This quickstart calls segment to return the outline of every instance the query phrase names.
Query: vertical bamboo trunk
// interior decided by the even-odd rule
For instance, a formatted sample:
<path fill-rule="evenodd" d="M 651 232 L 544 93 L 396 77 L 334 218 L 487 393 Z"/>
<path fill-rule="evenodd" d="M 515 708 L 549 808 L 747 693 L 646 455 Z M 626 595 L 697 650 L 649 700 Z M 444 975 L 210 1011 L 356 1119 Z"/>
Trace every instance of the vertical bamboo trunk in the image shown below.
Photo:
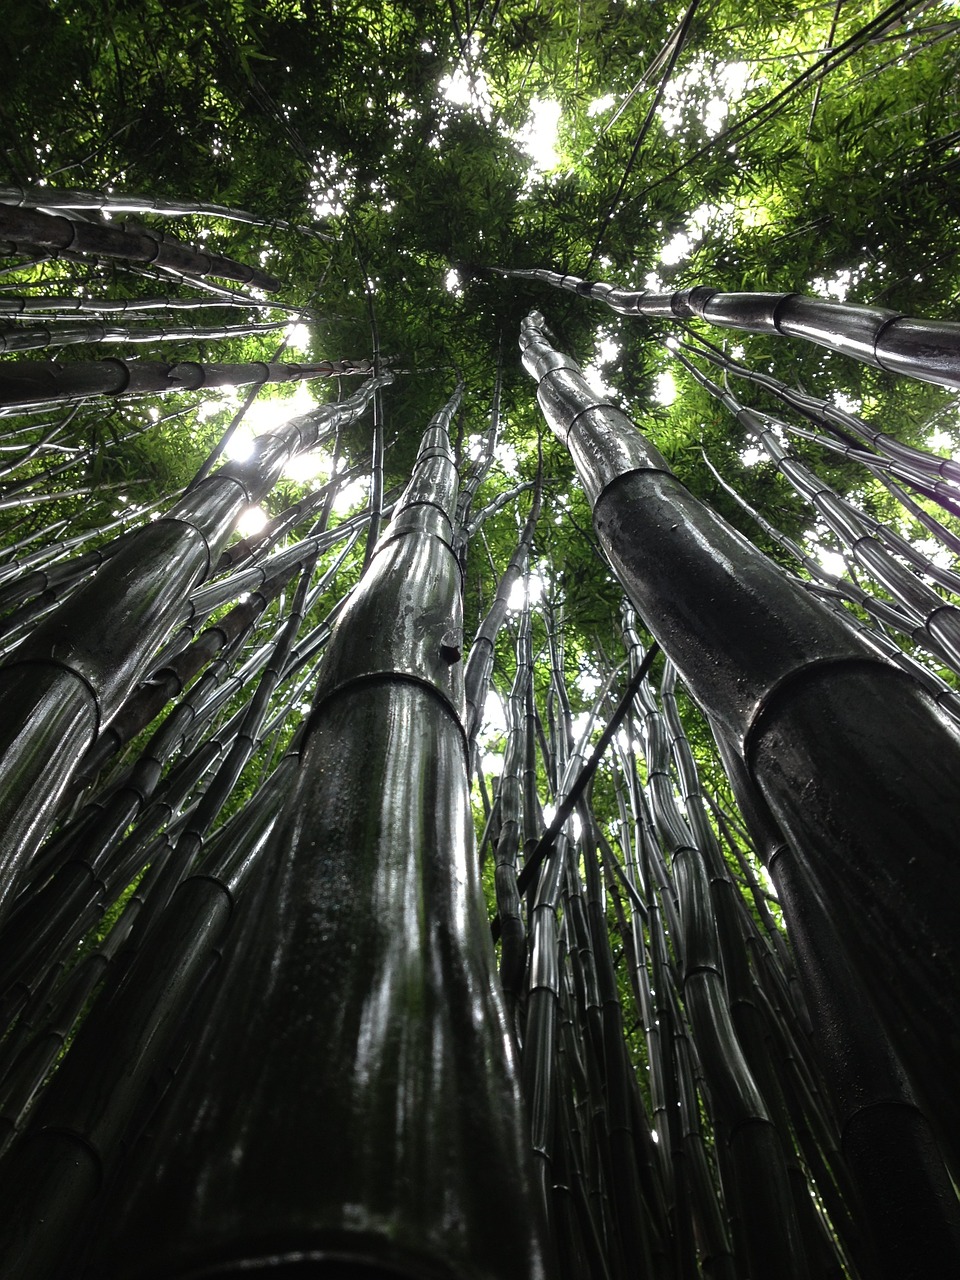
<path fill-rule="evenodd" d="M 464 676 L 466 704 L 465 728 L 472 749 L 483 718 L 483 709 L 493 670 L 496 639 L 506 618 L 511 591 L 526 571 L 534 531 L 540 512 L 540 493 L 538 489 L 516 547 L 498 583 L 494 600 L 478 629 L 469 653 Z"/>
<path fill-rule="evenodd" d="M 136 1154 L 104 1208 L 102 1241 L 90 1259 L 88 1274 L 99 1277 L 239 1277 L 260 1269 L 303 1274 L 488 1280 L 535 1280 L 544 1275 L 535 1210 L 528 1194 L 515 1074 L 472 850 L 460 664 L 460 570 L 449 540 L 457 478 L 445 429 L 435 424 L 424 437 L 417 470 L 330 642 L 304 743 L 300 773 L 272 850 L 276 870 L 238 939 L 209 1029 L 158 1123 L 156 1143 Z"/>
<path fill-rule="evenodd" d="M 740 807 L 755 836 L 791 921 L 790 935 L 809 1004 L 819 1020 L 818 1046 L 836 1102 L 842 1152 L 859 1192 L 857 1204 L 865 1237 L 857 1243 L 858 1260 L 866 1275 L 889 1280 L 916 1280 L 953 1271 L 960 1246 L 960 1218 L 955 1191 L 937 1145 L 936 1126 L 921 1110 L 868 993 L 858 981 L 841 938 L 792 849 L 784 841 L 771 814 L 737 757 L 721 739 L 724 761 Z"/>
<path fill-rule="evenodd" d="M 955 1030 L 960 1023 L 960 869 L 956 819 L 960 801 L 960 737 L 924 689 L 907 674 L 875 658 L 854 635 L 716 516 L 700 505 L 670 472 L 665 461 L 618 409 L 599 403 L 573 362 L 548 347 L 535 312 L 523 329 L 524 363 L 539 382 L 538 397 L 553 431 L 570 447 L 592 506 L 598 536 L 625 589 L 698 700 L 742 753 L 753 778 L 852 954 L 908 1068 L 935 1112 L 953 1115 L 951 1077 L 960 1066 Z"/>

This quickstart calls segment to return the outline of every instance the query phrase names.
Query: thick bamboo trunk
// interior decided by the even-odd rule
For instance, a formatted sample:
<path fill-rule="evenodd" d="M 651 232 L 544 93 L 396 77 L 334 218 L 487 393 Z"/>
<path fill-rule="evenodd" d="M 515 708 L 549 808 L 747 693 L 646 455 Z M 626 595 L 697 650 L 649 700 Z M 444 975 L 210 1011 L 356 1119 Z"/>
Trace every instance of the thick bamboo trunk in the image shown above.
<path fill-rule="evenodd" d="M 89 1263 L 91 1277 L 238 1276 L 263 1266 L 355 1270 L 357 1275 L 535 1280 L 543 1274 L 534 1209 L 528 1197 L 515 1077 L 472 849 L 460 665 L 460 570 L 449 543 L 457 477 L 445 431 L 435 426 L 425 437 L 417 470 L 330 642 L 304 743 L 301 769 L 274 845 L 276 868 L 238 941 L 212 1023 L 160 1122 L 156 1145 L 123 1173 L 104 1212 L 104 1240 Z"/>
<path fill-rule="evenodd" d="M 553 431 L 570 447 L 591 503 L 600 540 L 625 589 L 698 700 L 742 753 L 754 780 L 832 917 L 892 1033 L 893 1043 L 934 1111 L 954 1112 L 946 1083 L 960 1066 L 955 1034 L 960 1018 L 960 867 L 956 821 L 960 800 L 960 737 L 916 680 L 865 650 L 854 634 L 717 517 L 693 498 L 621 411 L 598 402 L 573 362 L 548 347 L 535 312 L 523 328 L 524 363 L 539 382 L 538 397 Z"/>
<path fill-rule="evenodd" d="M 700 318 L 719 327 L 764 334 L 802 338 L 890 372 L 954 388 L 960 381 L 960 322 L 912 318 L 890 309 L 827 301 L 794 293 L 726 293 L 702 285 L 665 295 L 633 290 L 540 269 L 503 271 L 507 276 L 533 279 L 604 302 L 619 314 L 671 319 Z"/>
<path fill-rule="evenodd" d="M 865 1274 L 889 1280 L 917 1280 L 954 1271 L 960 1243 L 960 1216 L 956 1195 L 937 1144 L 937 1125 L 921 1110 L 869 995 L 858 979 L 829 913 L 808 880 L 802 862 L 783 839 L 770 812 L 735 753 L 721 740 L 726 768 L 740 806 L 779 890 L 780 900 L 791 921 L 790 935 L 809 1004 L 818 1021 L 817 1045 L 835 1101 L 843 1156 L 860 1194 L 849 1207 L 857 1212 L 864 1235 L 856 1250 Z"/>

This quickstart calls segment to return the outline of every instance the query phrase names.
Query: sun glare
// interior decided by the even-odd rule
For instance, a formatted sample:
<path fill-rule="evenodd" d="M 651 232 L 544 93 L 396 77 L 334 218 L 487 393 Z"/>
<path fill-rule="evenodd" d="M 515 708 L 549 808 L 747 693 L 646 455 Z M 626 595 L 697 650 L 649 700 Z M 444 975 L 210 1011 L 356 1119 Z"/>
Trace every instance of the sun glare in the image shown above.
<path fill-rule="evenodd" d="M 250 537 L 261 531 L 268 522 L 267 513 L 259 506 L 252 506 L 245 509 L 240 515 L 236 528 L 241 537 Z"/>
<path fill-rule="evenodd" d="M 514 135 L 515 139 L 527 153 L 531 160 L 531 169 L 542 173 L 557 167 L 561 159 L 556 149 L 561 109 L 559 104 L 553 100 L 533 98 L 530 105 L 530 115 L 526 126 Z"/>
<path fill-rule="evenodd" d="M 284 332 L 287 352 L 300 351 L 307 351 L 310 345 L 311 337 L 309 328 L 304 323 L 295 323 L 288 326 Z"/>

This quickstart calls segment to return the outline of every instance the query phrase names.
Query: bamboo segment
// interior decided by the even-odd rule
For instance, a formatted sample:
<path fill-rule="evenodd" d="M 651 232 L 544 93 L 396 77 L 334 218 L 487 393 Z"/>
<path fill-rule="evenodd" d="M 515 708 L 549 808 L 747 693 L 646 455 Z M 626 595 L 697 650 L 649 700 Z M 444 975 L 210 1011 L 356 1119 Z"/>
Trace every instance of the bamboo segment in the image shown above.
<path fill-rule="evenodd" d="M 503 271 L 503 275 L 537 280 L 603 302 L 619 314 L 674 319 L 699 318 L 718 326 L 749 332 L 799 337 L 891 372 L 946 386 L 960 386 L 960 322 L 911 318 L 889 309 L 826 301 L 797 294 L 726 293 L 700 285 L 667 295 L 632 290 L 540 269 Z"/>
<path fill-rule="evenodd" d="M 280 281 L 270 274 L 215 254 L 209 254 L 145 232 L 132 232 L 118 225 L 95 224 L 77 221 L 27 208 L 0 203 L 0 237 L 15 243 L 46 249 L 118 259 L 172 269 L 183 275 L 211 275 L 236 281 L 271 292 L 280 289 Z"/>
<path fill-rule="evenodd" d="M 121 1174 L 104 1212 L 105 1233 L 89 1263 L 90 1276 L 239 1276 L 259 1267 L 296 1264 L 414 1278 L 475 1274 L 531 1280 L 544 1276 L 535 1215 L 527 1196 L 516 1083 L 471 846 L 460 664 L 460 570 L 449 543 L 457 478 L 446 432 L 436 420 L 423 439 L 417 468 L 363 578 L 340 615 L 325 658 L 304 743 L 301 767 L 272 846 L 277 867 L 240 932 L 210 1026 L 159 1122 L 156 1143 Z M 317 1150 L 336 1154 L 335 1160 L 310 1158 Z M 325 1087 L 314 1086 L 321 1063 Z"/>
<path fill-rule="evenodd" d="M 869 654 L 853 634 L 688 493 L 621 411 L 598 403 L 573 363 L 546 344 L 536 312 L 523 327 L 524 364 L 539 382 L 538 397 L 552 430 L 569 446 L 594 509 L 595 527 L 608 556 L 630 595 L 697 699 L 744 755 L 751 774 L 819 893 L 834 904 L 869 989 L 920 1092 L 947 1118 L 955 1114 L 943 1082 L 959 1065 L 952 1029 L 960 1023 L 960 862 L 954 814 L 960 805 L 960 737 L 913 678 Z M 888 946 L 891 935 L 901 940 L 896 953 Z"/>

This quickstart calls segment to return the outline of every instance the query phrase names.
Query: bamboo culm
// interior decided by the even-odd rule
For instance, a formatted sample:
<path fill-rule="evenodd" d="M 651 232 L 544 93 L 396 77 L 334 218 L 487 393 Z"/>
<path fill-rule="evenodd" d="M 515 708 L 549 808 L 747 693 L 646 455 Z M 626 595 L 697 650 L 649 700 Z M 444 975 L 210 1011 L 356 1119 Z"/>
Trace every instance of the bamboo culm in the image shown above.
<path fill-rule="evenodd" d="M 280 289 L 280 281 L 268 273 L 219 255 L 206 253 L 144 231 L 130 231 L 117 224 L 94 224 L 0 202 L 0 237 L 14 244 L 61 252 L 124 260 L 161 268 L 172 268 L 182 275 L 214 276 L 235 281 L 270 292 Z"/>
<path fill-rule="evenodd" d="M 706 286 L 696 286 L 667 295 L 636 291 L 540 269 L 501 271 L 502 275 L 535 280 L 600 301 L 619 314 L 679 320 L 697 317 L 720 327 L 763 334 L 777 334 L 805 339 L 895 374 L 902 374 L 941 385 L 954 386 L 960 381 L 960 322 L 911 318 L 891 309 L 827 301 L 794 293 L 725 293 Z"/>
<path fill-rule="evenodd" d="M 701 507 L 672 475 L 665 461 L 619 410 L 597 401 L 573 361 L 550 348 L 535 313 L 523 327 L 524 364 L 538 381 L 538 399 L 553 430 L 570 449 L 591 503 L 598 536 L 625 589 L 697 698 L 745 758 L 751 775 L 820 894 L 836 903 L 837 915 L 863 959 L 863 973 L 918 1089 L 947 1117 L 954 1113 L 940 1074 L 954 1053 L 946 1028 L 960 1021 L 957 999 L 960 884 L 945 894 L 957 877 L 955 813 L 960 800 L 960 734 L 942 718 L 924 689 L 905 673 L 873 657 L 855 636 L 713 514 Z M 892 929 L 904 942 L 906 962 L 885 945 Z M 795 779 L 816 779 L 816 801 L 798 789 Z M 888 796 L 905 790 L 911 805 L 891 808 Z M 841 875 L 833 851 L 846 850 Z"/>
<path fill-rule="evenodd" d="M 133 534 L 97 575 L 51 614 L 0 670 L 0 687 L 6 706 L 4 732 L 0 743 L 0 807 L 5 835 L 0 840 L 0 913 L 16 889 L 20 873 L 37 848 L 80 759 L 129 694 L 178 616 L 185 596 L 218 559 L 241 509 L 270 489 L 291 455 L 313 446 L 322 429 L 362 412 L 375 388 L 370 381 L 352 399 L 301 419 L 294 419 L 274 433 L 258 437 L 254 458 L 246 464 L 232 463 L 213 474 L 172 508 L 166 517 Z"/>
<path fill-rule="evenodd" d="M 339 617 L 322 666 L 295 786 L 277 830 L 277 868 L 236 937 L 209 1051 L 205 1045 L 177 1084 L 164 1112 L 174 1122 L 159 1133 L 153 1157 L 133 1179 L 120 1170 L 114 1194 L 130 1201 L 123 1210 L 104 1209 L 119 1231 L 156 1241 L 156 1274 L 187 1274 L 202 1261 L 241 1270 L 286 1248 L 293 1231 L 308 1256 L 367 1262 L 415 1277 L 443 1265 L 532 1280 L 543 1275 L 535 1212 L 527 1198 L 517 1095 L 470 840 L 460 655 L 460 570 L 449 544 L 457 480 L 446 430 L 438 423 L 425 434 L 417 467 L 363 579 Z M 123 1274 L 129 1251 L 118 1238 L 90 1258 L 91 1275 Z M 309 1131 L 308 1142 L 339 1151 L 338 1161 L 289 1161 L 280 1153 L 297 1148 Z M 176 1211 L 182 1226 L 174 1240 L 165 1229 L 168 1197 L 179 1202 L 187 1187 L 205 1188 L 200 1198 Z M 311 1088 L 309 1062 L 344 1055 L 322 1094 Z M 238 1087 L 262 1122 L 251 1126 L 227 1104 Z M 319 972 L 340 996 L 318 1007 L 312 993 Z M 195 1091 L 221 1102 L 197 1110 Z M 424 904 L 422 913 L 408 913 L 411 892 Z M 241 1082 L 235 1072 L 246 1061 L 254 1075 Z M 295 1113 L 288 1105 L 292 1089 L 304 1100 Z M 229 1090 L 210 1086 L 221 1077 L 234 1079 Z M 466 1111 L 458 1105 L 465 1091 L 475 1103 Z"/>
<path fill-rule="evenodd" d="M 314 227 L 293 227 L 285 221 L 267 219 L 247 211 L 204 201 L 162 198 L 143 194 L 123 194 L 95 192 L 46 186 L 0 188 L 0 203 L 18 207 L 26 206 L 46 210 L 150 214 L 166 217 L 204 217 L 284 229 L 292 229 L 322 240 L 334 241 L 335 237 L 326 234 Z"/>

